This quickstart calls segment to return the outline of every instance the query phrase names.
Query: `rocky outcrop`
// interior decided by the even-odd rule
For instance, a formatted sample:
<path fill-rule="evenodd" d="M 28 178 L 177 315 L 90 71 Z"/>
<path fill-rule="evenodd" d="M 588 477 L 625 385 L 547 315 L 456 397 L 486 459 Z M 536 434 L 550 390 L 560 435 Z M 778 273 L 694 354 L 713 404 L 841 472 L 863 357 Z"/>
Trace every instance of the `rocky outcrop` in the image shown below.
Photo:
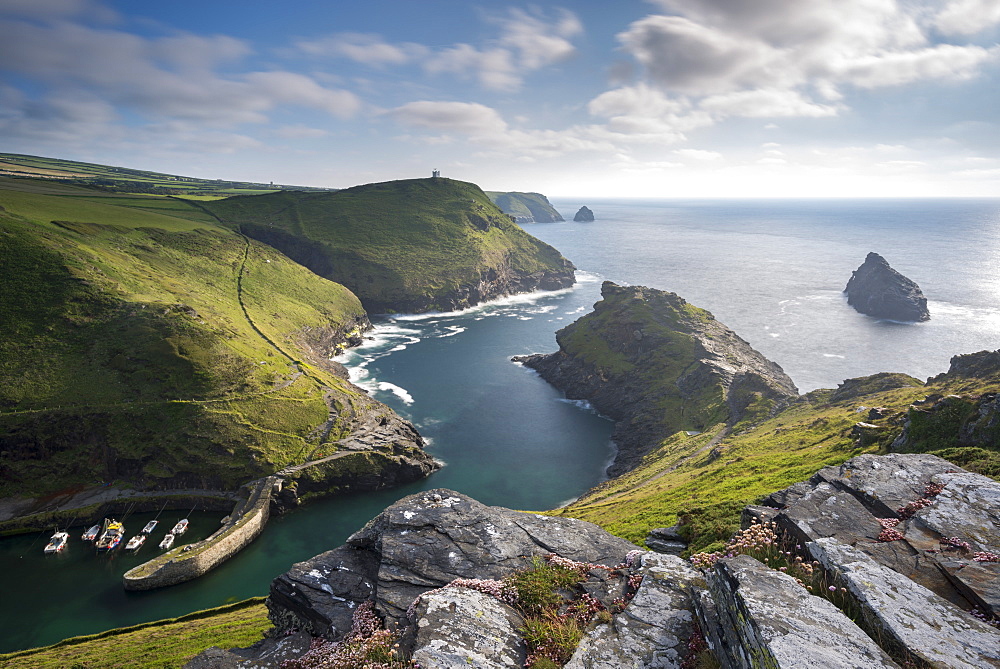
<path fill-rule="evenodd" d="M 771 509 L 752 507 L 749 512 L 763 518 L 771 518 L 799 543 L 814 542 L 829 538 L 860 551 L 877 563 L 906 577 L 964 610 L 974 607 L 990 616 L 1000 615 L 1000 563 L 976 558 L 1000 552 L 1000 481 L 962 470 L 951 463 L 931 454 L 891 454 L 883 456 L 860 455 L 839 466 L 826 467 L 808 481 L 774 494 L 764 501 Z"/>
<path fill-rule="evenodd" d="M 543 194 L 530 192 L 496 192 L 488 191 L 487 194 L 494 203 L 505 213 L 511 216 L 517 224 L 554 222 L 563 221 L 564 219 Z"/>
<path fill-rule="evenodd" d="M 582 206 L 577 212 L 574 217 L 574 222 L 591 222 L 595 220 L 594 213 L 586 206 Z"/>
<path fill-rule="evenodd" d="M 701 431 L 720 423 L 735 427 L 741 420 L 754 421 L 768 417 L 798 396 L 793 382 L 778 365 L 768 360 L 708 312 L 690 304 L 676 294 L 643 287 L 625 287 L 606 281 L 602 287 L 602 300 L 594 305 L 594 311 L 559 331 L 556 336 L 560 350 L 554 354 L 518 357 L 514 360 L 539 371 L 542 377 L 574 399 L 587 399 L 598 411 L 618 422 L 612 437 L 620 450 L 608 472 L 615 476 L 632 468 L 664 438 L 680 430 Z"/>
<path fill-rule="evenodd" d="M 881 669 L 898 666 L 889 655 L 828 600 L 812 595 L 790 576 L 770 568 L 749 556 L 741 555 L 719 561 L 708 573 L 708 597 L 699 598 L 700 617 L 723 666 L 742 669 L 822 667 L 832 669 Z"/>
<path fill-rule="evenodd" d="M 849 669 L 914 666 L 935 669 L 1000 667 L 1000 630 L 982 619 L 996 614 L 999 560 L 1000 483 L 959 470 L 933 455 L 860 456 L 769 497 L 769 507 L 747 507 L 746 518 L 773 519 L 783 530 L 782 550 L 797 551 L 823 573 L 823 586 L 812 591 L 791 575 L 735 551 L 700 569 L 676 556 L 641 551 L 587 523 L 489 507 L 447 489 L 411 495 L 387 509 L 341 547 L 297 565 L 273 582 L 267 608 L 276 627 L 269 640 L 243 651 L 209 651 L 189 666 L 268 667 L 304 648 L 302 632 L 332 640 L 344 637 L 357 606 L 368 601 L 398 635 L 399 652 L 426 667 L 522 667 L 528 650 L 522 637 L 523 620 L 504 594 L 471 581 L 448 583 L 454 579 L 499 579 L 529 565 L 527 557 L 549 554 L 614 566 L 613 570 L 591 568 L 580 588 L 608 609 L 592 620 L 566 666 L 575 669 L 696 666 L 691 651 L 710 653 L 723 669 L 828 667 Z M 881 534 L 894 518 L 901 538 Z M 839 595 L 835 600 L 817 596 L 827 585 Z M 968 612 L 974 599 L 980 619 Z"/>
<path fill-rule="evenodd" d="M 925 297 L 917 284 L 893 269 L 883 257 L 876 253 L 870 252 L 861 266 L 854 271 L 844 291 L 847 295 L 848 303 L 860 312 L 878 318 L 900 321 L 926 321 L 930 318 Z"/>
<path fill-rule="evenodd" d="M 394 626 L 406 625 L 406 611 L 416 597 L 459 578 L 496 579 L 525 567 L 527 558 L 553 553 L 579 561 L 615 564 L 634 546 L 586 522 L 511 511 L 498 507 L 488 507 L 464 495 L 448 490 L 434 490 L 407 497 L 386 509 L 339 548 L 299 564 L 273 582 L 268 603 L 271 618 L 280 630 L 303 629 L 335 640 L 348 629 L 355 605 L 373 598 L 378 611 Z"/>

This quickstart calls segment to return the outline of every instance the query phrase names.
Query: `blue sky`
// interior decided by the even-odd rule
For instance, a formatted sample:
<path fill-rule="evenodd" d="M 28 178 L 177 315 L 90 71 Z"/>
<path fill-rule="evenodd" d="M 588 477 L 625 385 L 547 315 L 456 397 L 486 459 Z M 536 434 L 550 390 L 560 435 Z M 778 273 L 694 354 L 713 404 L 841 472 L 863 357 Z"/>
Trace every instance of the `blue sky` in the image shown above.
<path fill-rule="evenodd" d="M 105 0 L 0 0 L 0 145 L 4 151 L 69 158 L 194 176 L 333 187 L 429 175 L 430 169 L 495 190 L 534 190 L 553 196 L 737 197 L 742 196 L 1000 196 L 1000 0 L 653 0 L 479 3 L 465 0 L 284 1 L 177 0 L 159 3 Z"/>

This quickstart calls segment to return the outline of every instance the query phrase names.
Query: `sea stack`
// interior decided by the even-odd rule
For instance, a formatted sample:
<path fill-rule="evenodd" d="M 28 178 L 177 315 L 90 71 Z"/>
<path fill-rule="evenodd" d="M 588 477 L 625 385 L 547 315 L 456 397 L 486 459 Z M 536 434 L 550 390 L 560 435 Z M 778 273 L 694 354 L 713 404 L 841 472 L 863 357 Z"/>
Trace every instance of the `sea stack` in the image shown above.
<path fill-rule="evenodd" d="M 595 220 L 593 212 L 586 206 L 582 206 L 575 215 L 573 220 L 576 222 L 590 222 Z"/>
<path fill-rule="evenodd" d="M 930 320 L 926 299 L 918 285 L 892 268 L 884 258 L 875 252 L 870 252 L 861 266 L 854 271 L 845 289 L 849 304 L 862 313 L 879 318 L 911 322 Z"/>

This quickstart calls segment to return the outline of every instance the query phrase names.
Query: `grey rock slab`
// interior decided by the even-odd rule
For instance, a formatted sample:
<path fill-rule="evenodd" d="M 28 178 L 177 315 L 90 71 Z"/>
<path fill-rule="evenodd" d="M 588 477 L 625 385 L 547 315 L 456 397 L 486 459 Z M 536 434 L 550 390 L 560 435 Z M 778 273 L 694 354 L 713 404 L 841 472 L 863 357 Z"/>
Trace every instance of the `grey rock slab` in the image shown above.
<path fill-rule="evenodd" d="M 643 579 L 634 597 L 622 613 L 615 615 L 611 623 L 594 625 L 588 630 L 569 662 L 565 665 L 566 669 L 611 669 L 640 668 L 673 669 L 679 666 L 684 657 L 694 618 L 691 590 L 705 582 L 701 573 L 676 556 L 648 552 L 639 556 L 637 572 L 643 574 Z"/>
<path fill-rule="evenodd" d="M 882 529 L 875 518 L 853 494 L 841 491 L 836 485 L 826 482 L 821 482 L 791 505 L 777 514 L 775 520 L 781 528 L 791 534 L 797 542 L 802 543 L 824 537 L 835 536 L 845 543 L 853 543 L 861 539 L 874 541 Z"/>
<path fill-rule="evenodd" d="M 468 666 L 485 669 L 522 668 L 526 655 L 525 643 L 517 631 L 524 622 L 515 611 L 492 596 L 475 590 L 458 587 L 449 587 L 423 594 L 414 611 L 413 624 L 417 628 L 412 659 L 425 669 L 451 669 Z"/>
<path fill-rule="evenodd" d="M 343 546 L 292 566 L 290 570 L 272 581 L 267 602 L 269 617 L 279 631 L 301 630 L 333 640 L 338 640 L 351 629 L 354 611 L 357 605 L 374 597 L 377 572 L 377 555 Z"/>
<path fill-rule="evenodd" d="M 268 637 L 247 648 L 226 650 L 215 647 L 208 648 L 184 665 L 184 669 L 268 669 L 281 666 L 284 661 L 298 658 L 308 651 L 312 637 L 308 634 L 300 632 L 291 634 Z"/>
<path fill-rule="evenodd" d="M 769 568 L 747 555 L 720 560 L 708 574 L 708 583 L 720 623 L 719 644 L 729 666 L 745 669 L 768 667 L 780 669 L 880 669 L 899 666 L 859 628 L 829 601 L 812 595 L 789 576 Z"/>
<path fill-rule="evenodd" d="M 950 462 L 929 454 L 907 454 L 891 453 L 881 456 L 869 454 L 857 456 L 841 465 L 834 483 L 856 494 L 878 517 L 893 517 L 897 509 L 925 496 L 925 488 L 935 475 L 965 471 Z"/>
<path fill-rule="evenodd" d="M 944 484 L 944 488 L 934 499 L 934 503 L 915 513 L 914 521 L 944 537 L 958 537 L 968 542 L 974 551 L 999 550 L 1000 546 L 1000 482 L 978 474 L 962 471 L 951 473 L 943 473 L 932 477 L 935 483 Z"/>
<path fill-rule="evenodd" d="M 847 588 L 862 607 L 869 624 L 893 639 L 908 652 L 933 667 L 943 669 L 982 669 L 986 667 L 1000 667 L 1000 631 L 962 611 L 938 595 L 894 571 L 879 564 L 860 551 L 828 538 L 819 540 L 810 546 L 811 552 L 835 578 L 836 582 Z"/>
<path fill-rule="evenodd" d="M 612 565 L 621 562 L 634 545 L 584 521 L 550 517 L 487 506 L 455 491 L 440 489 L 411 495 L 391 506 L 348 540 L 349 547 L 378 552 L 377 605 L 382 613 L 398 621 L 415 597 L 423 592 L 442 586 L 457 578 L 498 579 L 527 566 L 529 557 L 554 553 L 574 560 Z"/>

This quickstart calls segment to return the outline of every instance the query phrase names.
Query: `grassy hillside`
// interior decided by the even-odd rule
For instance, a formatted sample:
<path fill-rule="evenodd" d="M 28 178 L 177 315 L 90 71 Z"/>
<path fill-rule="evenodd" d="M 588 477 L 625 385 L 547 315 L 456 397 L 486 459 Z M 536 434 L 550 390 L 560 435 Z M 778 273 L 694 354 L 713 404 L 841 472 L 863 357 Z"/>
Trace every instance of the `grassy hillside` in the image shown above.
<path fill-rule="evenodd" d="M 907 376 L 882 374 L 846 382 L 836 391 L 820 390 L 808 394 L 780 414 L 755 427 L 728 435 L 715 445 L 709 442 L 723 428 L 721 423 L 694 437 L 681 432 L 670 435 L 632 472 L 606 482 L 555 514 L 585 519 L 641 545 L 649 529 L 682 523 L 682 531 L 691 542 L 690 551 L 715 550 L 738 528 L 741 508 L 775 491 L 804 480 L 823 467 L 838 464 L 863 452 L 886 452 L 909 418 L 912 432 L 917 432 L 904 450 L 932 452 L 959 465 L 995 477 L 1000 475 L 1000 443 L 990 436 L 973 446 L 959 435 L 975 417 L 969 409 L 972 399 L 1000 389 L 1000 376 L 995 369 L 977 376 L 941 375 L 926 385 Z M 910 408 L 912 403 L 957 394 L 968 399 L 961 401 L 952 399 L 936 412 Z M 869 417 L 870 407 L 885 408 L 882 419 Z M 876 427 L 855 428 L 860 421 Z M 951 406 L 964 407 L 957 417 Z M 941 420 L 932 420 L 934 412 L 941 414 Z"/>
<path fill-rule="evenodd" d="M 228 225 L 279 249 L 321 275 L 346 285 L 359 296 L 369 311 L 417 311 L 461 308 L 492 296 L 537 287 L 552 288 L 572 282 L 571 266 L 555 249 L 522 232 L 476 185 L 442 178 L 430 178 L 371 184 L 331 193 L 288 192 L 207 202 L 204 206 Z"/>
<path fill-rule="evenodd" d="M 178 669 L 208 647 L 245 647 L 257 642 L 271 626 L 262 597 L 190 614 L 178 618 L 158 621 L 88 636 L 68 639 L 52 646 L 13 653 L 0 656 L 0 667 L 24 669 L 64 669 L 68 668 L 91 669 Z"/>
<path fill-rule="evenodd" d="M 311 352 L 302 346 L 328 331 L 333 339 L 357 328 L 364 314 L 358 299 L 342 286 L 319 277 L 274 250 L 215 224 L 211 216 L 193 203 L 140 196 L 111 197 L 47 182 L 0 179 L 0 323 L 0 444 L 0 495 L 47 493 L 64 487 L 119 479 L 151 486 L 196 485 L 229 487 L 307 457 L 324 441 L 340 437 L 351 414 L 352 392 L 334 375 L 300 362 Z M 329 403 L 341 412 L 331 425 Z"/>
<path fill-rule="evenodd" d="M 67 160 L 18 154 L 0 153 L 0 174 L 15 176 L 45 178 L 61 183 L 76 184 L 111 192 L 159 194 L 214 198 L 240 194 L 250 194 L 272 192 L 290 188 L 298 190 L 328 190 L 304 187 L 248 182 L 213 180 Z"/>
<path fill-rule="evenodd" d="M 514 216 L 517 222 L 548 222 L 563 221 L 563 218 L 543 194 L 536 193 L 514 192 L 503 192 L 487 191 L 487 196 L 505 213 Z"/>

